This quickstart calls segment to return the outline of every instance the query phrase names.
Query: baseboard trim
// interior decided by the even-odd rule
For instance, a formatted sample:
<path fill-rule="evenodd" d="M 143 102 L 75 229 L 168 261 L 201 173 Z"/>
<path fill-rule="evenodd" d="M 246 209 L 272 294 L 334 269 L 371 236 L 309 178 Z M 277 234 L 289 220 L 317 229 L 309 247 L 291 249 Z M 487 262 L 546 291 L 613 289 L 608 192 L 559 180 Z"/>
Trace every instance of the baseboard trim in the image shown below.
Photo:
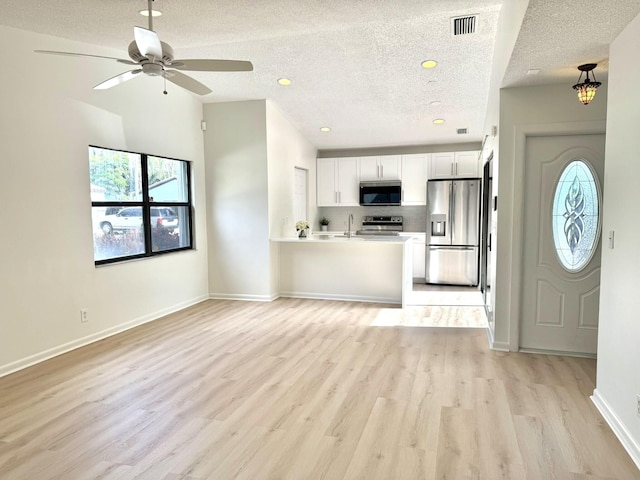
<path fill-rule="evenodd" d="M 165 316 L 201 302 L 207 300 L 208 296 L 204 295 L 172 306 L 107 329 L 26 357 L 8 364 L 0 366 L 0 378 L 63 354 L 109 337 L 152 321 L 156 320 Z"/>
<path fill-rule="evenodd" d="M 631 435 L 625 426 L 620 420 L 604 397 L 600 393 L 597 387 L 590 398 L 594 404 L 634 462 L 640 470 L 640 446 L 636 440 Z"/>
<path fill-rule="evenodd" d="M 245 301 L 266 302 L 270 302 L 277 299 L 280 295 L 257 295 L 235 294 L 214 293 L 210 293 L 208 298 L 216 300 L 230 300 Z"/>
<path fill-rule="evenodd" d="M 493 332 L 490 327 L 487 326 L 486 330 L 490 349 L 492 350 L 505 352 L 509 352 L 509 344 L 506 342 L 496 342 L 494 336 Z"/>
<path fill-rule="evenodd" d="M 520 348 L 518 351 L 522 353 L 537 354 L 549 355 L 562 356 L 567 356 L 571 357 L 584 358 L 597 359 L 597 354 L 584 353 L 578 352 L 551 350 L 529 348 Z"/>
<path fill-rule="evenodd" d="M 353 296 L 355 295 L 324 294 L 301 292 L 281 292 L 279 296 L 290 298 L 313 299 L 329 300 L 342 301 L 389 304 L 400 305 L 402 302 L 400 298 L 388 297 Z"/>

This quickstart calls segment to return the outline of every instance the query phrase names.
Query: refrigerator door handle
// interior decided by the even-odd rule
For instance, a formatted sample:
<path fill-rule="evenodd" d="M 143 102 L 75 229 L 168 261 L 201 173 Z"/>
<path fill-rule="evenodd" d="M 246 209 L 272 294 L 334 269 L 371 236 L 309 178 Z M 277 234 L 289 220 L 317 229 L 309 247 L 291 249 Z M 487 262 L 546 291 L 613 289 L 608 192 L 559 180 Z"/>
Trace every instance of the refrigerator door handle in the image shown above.
<path fill-rule="evenodd" d="M 455 228 L 456 223 L 455 212 L 455 207 L 456 187 L 456 183 L 451 181 L 450 188 L 450 208 L 451 242 L 453 245 L 455 242 L 456 233 Z M 451 192 L 452 189 L 452 194 Z"/>

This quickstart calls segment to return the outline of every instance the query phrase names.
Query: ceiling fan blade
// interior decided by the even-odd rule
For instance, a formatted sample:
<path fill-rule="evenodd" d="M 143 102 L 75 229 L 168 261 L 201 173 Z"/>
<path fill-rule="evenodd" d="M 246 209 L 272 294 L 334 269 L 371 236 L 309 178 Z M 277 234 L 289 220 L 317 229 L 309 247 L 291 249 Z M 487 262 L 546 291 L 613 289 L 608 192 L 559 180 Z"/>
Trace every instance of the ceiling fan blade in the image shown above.
<path fill-rule="evenodd" d="M 154 31 L 144 28 L 136 26 L 134 29 L 134 39 L 141 54 L 146 57 L 152 57 L 155 59 L 162 59 L 162 47 L 158 35 Z"/>
<path fill-rule="evenodd" d="M 114 60 L 118 62 L 130 65 L 136 65 L 138 64 L 129 60 L 112 57 L 88 54 L 67 52 L 56 51 L 40 50 L 34 50 L 35 53 L 50 54 L 54 55 L 75 56 L 90 57 L 107 59 Z"/>
<path fill-rule="evenodd" d="M 253 66 L 251 62 L 247 61 L 227 60 L 205 59 L 187 59 L 183 60 L 176 60 L 172 62 L 171 67 L 182 70 L 193 71 L 224 72 L 249 71 L 253 71 Z"/>
<path fill-rule="evenodd" d="M 135 69 L 137 70 L 132 70 L 118 75 L 107 80 L 95 86 L 94 89 L 108 89 L 115 86 L 123 83 L 133 78 L 143 71 L 141 69 Z"/>
<path fill-rule="evenodd" d="M 193 78 L 175 70 L 170 70 L 172 71 L 167 71 L 167 75 L 165 75 L 165 79 L 179 86 L 199 95 L 205 95 L 213 92 L 207 87 Z"/>

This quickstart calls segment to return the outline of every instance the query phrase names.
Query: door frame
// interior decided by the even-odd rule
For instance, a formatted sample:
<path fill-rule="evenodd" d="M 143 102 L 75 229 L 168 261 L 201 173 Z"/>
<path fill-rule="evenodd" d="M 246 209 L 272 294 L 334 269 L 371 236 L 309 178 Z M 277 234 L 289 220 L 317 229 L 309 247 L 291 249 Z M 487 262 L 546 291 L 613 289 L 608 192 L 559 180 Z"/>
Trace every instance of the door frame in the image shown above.
<path fill-rule="evenodd" d="M 513 206 L 510 217 L 512 228 L 511 244 L 497 247 L 507 249 L 507 259 L 511 259 L 507 282 L 502 289 L 502 295 L 506 296 L 509 330 L 509 351 L 519 351 L 520 314 L 521 302 L 522 276 L 523 234 L 524 224 L 522 220 L 524 212 L 525 164 L 525 150 L 528 137 L 575 135 L 606 134 L 606 121 L 592 121 L 588 122 L 549 123 L 541 124 L 516 125 L 514 129 L 513 170 Z"/>

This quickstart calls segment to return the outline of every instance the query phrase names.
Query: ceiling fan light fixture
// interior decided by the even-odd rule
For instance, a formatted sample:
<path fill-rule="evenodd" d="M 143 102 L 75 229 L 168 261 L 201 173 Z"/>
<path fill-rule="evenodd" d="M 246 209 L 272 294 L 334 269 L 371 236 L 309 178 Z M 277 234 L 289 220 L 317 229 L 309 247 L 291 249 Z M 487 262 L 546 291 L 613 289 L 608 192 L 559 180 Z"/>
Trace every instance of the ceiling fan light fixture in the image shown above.
<path fill-rule="evenodd" d="M 154 17 L 158 17 L 162 15 L 162 12 L 158 10 L 153 10 L 152 8 L 151 12 L 151 16 Z M 140 10 L 139 13 L 141 15 L 147 17 L 149 16 L 149 10 L 147 9 L 143 9 L 145 10 Z"/>
<path fill-rule="evenodd" d="M 596 94 L 596 89 L 601 86 L 601 82 L 597 82 L 593 71 L 598 64 L 584 64 L 579 66 L 578 68 L 581 72 L 577 83 L 573 85 L 572 89 L 576 90 L 579 100 L 582 104 L 587 105 L 592 101 Z M 580 83 L 582 76 L 586 71 L 586 77 L 584 82 Z M 591 72 L 593 75 L 593 82 L 589 76 Z"/>

